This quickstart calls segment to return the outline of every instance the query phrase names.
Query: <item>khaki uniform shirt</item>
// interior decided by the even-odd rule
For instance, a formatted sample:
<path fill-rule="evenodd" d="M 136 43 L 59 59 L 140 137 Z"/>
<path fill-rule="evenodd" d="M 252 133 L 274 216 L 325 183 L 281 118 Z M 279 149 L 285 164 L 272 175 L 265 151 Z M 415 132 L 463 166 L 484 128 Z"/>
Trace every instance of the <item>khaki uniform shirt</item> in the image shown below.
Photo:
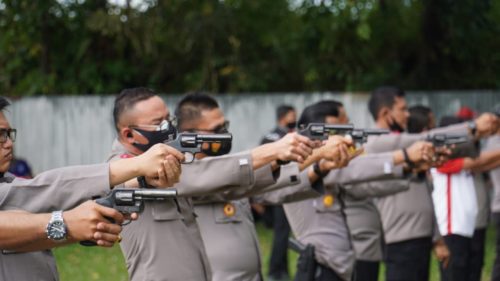
<path fill-rule="evenodd" d="M 44 213 L 59 210 L 68 210 L 87 200 L 97 197 L 103 196 L 110 191 L 109 180 L 109 164 L 99 164 L 101 165 L 79 166 L 57 169 L 45 172 L 32 179 L 15 178 L 9 174 L 0 179 L 0 210 L 24 210 L 35 213 Z M 45 281 L 59 279 L 55 260 L 50 250 L 24 253 L 0 253 L 0 280 Z"/>
<path fill-rule="evenodd" d="M 210 196 L 204 196 L 200 198 L 194 198 L 197 219 L 210 263 L 214 281 L 236 280 L 241 281 L 254 281 L 263 280 L 261 273 L 261 264 L 259 243 L 254 223 L 249 200 L 245 198 L 233 200 L 244 196 L 262 196 L 277 189 L 299 183 L 298 177 L 299 173 L 297 164 L 290 164 L 280 168 L 278 180 L 274 178 L 270 165 L 266 166 L 255 171 L 255 181 L 251 188 L 242 188 L 247 191 L 235 189 Z"/>
<path fill-rule="evenodd" d="M 430 191 L 431 186 L 425 181 L 414 179 L 410 180 L 399 180 L 379 182 L 374 181 L 361 184 L 367 187 L 361 191 L 371 190 L 376 191 L 364 194 L 357 194 L 349 192 L 346 201 L 348 222 L 356 252 L 357 259 L 368 261 L 378 261 L 382 259 L 382 236 L 385 231 L 385 242 L 390 243 L 421 237 L 432 236 L 439 232 L 435 228 L 435 219 Z M 403 133 L 371 137 L 365 147 L 367 153 L 378 153 L 392 151 L 408 147 L 416 141 L 424 140 L 428 134 L 407 134 Z M 434 129 L 429 133 L 448 133 L 465 134 L 469 131 L 464 123 L 443 128 Z M 376 206 L 372 198 L 376 198 Z M 359 188 L 351 188 L 355 191 Z M 378 187 L 374 189 L 369 187 Z"/>
<path fill-rule="evenodd" d="M 489 173 L 493 187 L 493 196 L 491 202 L 491 211 L 496 213 L 500 213 L 500 167 L 490 170 Z M 495 135 L 488 139 L 485 147 L 485 151 L 496 150 L 500 149 L 500 135 Z"/>
<path fill-rule="evenodd" d="M 487 228 L 489 220 L 490 212 L 490 198 L 488 190 L 486 185 L 484 181 L 482 173 L 474 173 L 474 184 L 476 192 L 476 196 L 478 209 L 478 213 L 476 218 L 475 229 L 483 229 Z"/>
<path fill-rule="evenodd" d="M 205 196 L 212 193 L 222 192 L 234 188 L 243 188 L 253 184 L 254 179 L 251 160 L 249 152 L 219 157 L 212 157 L 197 161 L 183 166 L 180 182 L 174 186 L 180 197 L 163 202 L 153 202 L 145 204 L 145 209 L 140 219 L 125 227 L 122 233 L 123 239 L 120 245 L 125 257 L 131 281 L 161 281 L 212 280 L 212 274 L 193 207 L 191 196 Z M 124 147 L 116 140 L 113 145 L 110 162 L 128 154 Z"/>
<path fill-rule="evenodd" d="M 375 154 L 362 156 L 354 160 L 345 168 L 331 171 L 323 180 L 325 192 L 324 196 L 292 203 L 284 204 L 284 209 L 293 232 L 297 239 L 304 244 L 311 244 L 315 246 L 315 257 L 319 263 L 332 269 L 344 280 L 351 280 L 355 259 L 354 250 L 351 245 L 350 236 L 347 225 L 341 212 L 341 207 L 337 197 L 343 191 L 338 187 L 345 184 L 352 184 L 370 180 L 391 179 L 402 176 L 402 168 L 392 166 L 392 154 Z M 305 170 L 301 175 L 301 185 L 310 184 Z"/>

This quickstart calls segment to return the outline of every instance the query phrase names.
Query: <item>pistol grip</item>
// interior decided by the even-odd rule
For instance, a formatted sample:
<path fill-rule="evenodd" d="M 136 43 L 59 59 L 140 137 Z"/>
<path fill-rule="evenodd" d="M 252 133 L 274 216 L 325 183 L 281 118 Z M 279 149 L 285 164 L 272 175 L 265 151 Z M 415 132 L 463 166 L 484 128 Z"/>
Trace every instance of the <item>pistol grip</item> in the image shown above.
<path fill-rule="evenodd" d="M 108 199 L 107 201 L 107 198 L 100 198 L 94 201 L 97 202 L 95 203 L 108 207 L 112 207 L 112 203 L 111 205 Z M 97 246 L 97 243 L 93 241 L 89 240 L 84 240 L 86 241 L 80 241 L 80 245 L 85 246 Z M 112 223 L 116 223 L 115 222 L 112 218 L 106 217 L 105 218 Z"/>

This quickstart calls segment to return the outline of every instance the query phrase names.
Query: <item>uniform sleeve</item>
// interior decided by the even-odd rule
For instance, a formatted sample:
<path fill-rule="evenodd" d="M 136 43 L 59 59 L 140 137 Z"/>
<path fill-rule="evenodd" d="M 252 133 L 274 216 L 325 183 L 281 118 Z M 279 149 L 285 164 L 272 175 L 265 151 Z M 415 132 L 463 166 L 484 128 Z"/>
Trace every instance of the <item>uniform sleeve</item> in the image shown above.
<path fill-rule="evenodd" d="M 252 165 L 252 160 L 249 151 L 236 154 L 232 154 L 218 157 L 208 157 L 194 162 L 190 164 L 183 165 L 179 183 L 173 186 L 177 189 L 179 196 L 184 196 L 188 197 L 197 196 L 209 195 L 228 190 L 228 189 L 252 186 L 255 180 Z"/>
<path fill-rule="evenodd" d="M 277 205 L 299 201 L 300 201 L 321 196 L 321 194 L 314 190 L 309 179 L 308 174 L 306 169 L 298 174 L 299 176 L 298 183 L 280 188 L 269 192 L 263 193 L 253 197 L 254 202 L 267 205 Z"/>
<path fill-rule="evenodd" d="M 0 210 L 16 210 L 20 209 L 35 213 L 46 212 L 50 212 L 56 210 L 67 210 L 72 208 L 87 200 L 97 197 L 103 196 L 110 191 L 109 172 L 109 164 L 97 164 L 99 165 L 76 166 L 57 169 L 42 173 L 32 179 L 26 179 L 16 178 L 10 183 L 5 182 L 0 184 L 0 188 L 2 191 L 0 199 Z"/>
<path fill-rule="evenodd" d="M 258 169 L 254 173 L 254 184 L 249 186 L 235 187 L 223 192 L 206 196 L 200 196 L 195 198 L 196 203 L 223 202 L 233 200 L 237 200 L 248 197 L 257 196 L 282 188 L 300 183 L 299 166 L 295 163 L 289 163 L 291 164 L 281 166 L 277 172 L 272 171 L 271 164 Z"/>
<path fill-rule="evenodd" d="M 411 146 L 414 142 L 425 139 L 425 135 L 417 134 L 409 134 L 404 133 L 400 134 L 393 134 L 377 136 L 372 136 L 368 138 L 368 142 L 364 146 L 366 153 L 377 153 L 388 152 L 396 150 L 405 148 Z"/>
<path fill-rule="evenodd" d="M 394 194 L 400 192 L 405 191 L 409 189 L 410 179 L 393 179 L 391 180 L 371 181 L 358 184 L 344 186 L 347 196 L 357 200 L 376 197 L 382 197 Z"/>
<path fill-rule="evenodd" d="M 274 175 L 278 178 L 271 184 L 267 183 L 257 188 L 252 189 L 252 193 L 248 195 L 252 196 L 267 193 L 278 189 L 285 188 L 290 186 L 299 184 L 301 182 L 300 175 L 299 165 L 295 162 L 286 165 L 282 165 L 279 169 L 277 175 Z"/>
<path fill-rule="evenodd" d="M 425 140 L 429 135 L 434 134 L 468 134 L 469 132 L 468 128 L 466 123 L 459 124 L 438 128 L 419 134 L 410 134 L 406 133 L 375 136 L 370 137 L 365 145 L 365 151 L 369 153 L 384 152 L 393 151 L 398 149 L 402 149 L 411 146 L 415 141 Z"/>
<path fill-rule="evenodd" d="M 270 192 L 275 190 L 293 185 L 300 183 L 299 173 L 300 173 L 298 165 L 295 163 L 290 163 L 290 164 L 281 166 L 277 171 L 273 172 L 271 166 L 272 165 L 267 165 L 255 171 L 255 183 L 245 192 L 241 194 L 236 198 L 225 198 L 233 200 L 236 199 L 240 199 L 244 197 L 249 197 L 256 196 Z"/>
<path fill-rule="evenodd" d="M 461 124 L 456 124 L 444 127 L 441 127 L 430 130 L 427 134 L 423 133 L 426 135 L 430 133 L 431 134 L 444 134 L 442 133 L 449 134 L 469 134 L 469 130 L 467 124 L 468 123 L 459 123 Z"/>
<path fill-rule="evenodd" d="M 268 186 L 272 185 L 276 183 L 276 179 L 274 175 L 272 170 L 271 165 L 266 165 L 254 171 L 254 177 L 252 185 L 244 185 L 231 187 L 231 188 L 224 191 L 212 194 L 200 196 L 194 198 L 196 204 L 219 202 L 224 202 L 234 200 L 238 200 L 252 195 L 257 193 L 261 190 Z"/>
<path fill-rule="evenodd" d="M 489 151 L 496 150 L 500 149 L 500 137 L 498 134 L 487 139 L 484 149 L 484 151 Z"/>
<path fill-rule="evenodd" d="M 323 179 L 325 186 L 329 186 L 335 184 L 354 184 L 369 181 L 389 179 L 399 178 L 403 177 L 403 169 L 402 165 L 394 166 L 392 152 L 384 153 L 368 154 L 360 156 L 352 160 L 347 167 L 341 169 L 333 170 Z"/>

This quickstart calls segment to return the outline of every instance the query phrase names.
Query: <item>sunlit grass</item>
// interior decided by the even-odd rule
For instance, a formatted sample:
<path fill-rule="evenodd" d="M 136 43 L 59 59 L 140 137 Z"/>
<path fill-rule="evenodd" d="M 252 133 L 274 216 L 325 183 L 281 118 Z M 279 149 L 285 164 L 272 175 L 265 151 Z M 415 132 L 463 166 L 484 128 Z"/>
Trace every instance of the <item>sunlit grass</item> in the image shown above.
<path fill-rule="evenodd" d="M 114 281 L 123 281 L 128 279 L 125 263 L 122 255 L 119 246 L 109 249 L 104 249 L 96 247 L 84 247 L 77 245 L 61 248 L 55 250 L 60 275 L 62 281 L 84 281 L 91 280 Z M 264 276 L 267 276 L 272 238 L 272 231 L 258 224 L 257 229 L 259 236 L 261 248 L 261 252 L 263 256 L 263 266 Z M 494 229 L 490 227 L 487 234 L 486 252 L 482 280 L 486 281 L 490 280 L 491 271 L 495 255 L 494 249 L 495 233 Z M 433 259 L 431 267 L 431 281 L 439 281 L 439 271 L 436 260 Z M 295 253 L 289 251 L 289 268 L 292 275 L 295 274 L 295 268 L 297 257 Z M 383 281 L 384 270 L 382 267 L 379 280 Z"/>

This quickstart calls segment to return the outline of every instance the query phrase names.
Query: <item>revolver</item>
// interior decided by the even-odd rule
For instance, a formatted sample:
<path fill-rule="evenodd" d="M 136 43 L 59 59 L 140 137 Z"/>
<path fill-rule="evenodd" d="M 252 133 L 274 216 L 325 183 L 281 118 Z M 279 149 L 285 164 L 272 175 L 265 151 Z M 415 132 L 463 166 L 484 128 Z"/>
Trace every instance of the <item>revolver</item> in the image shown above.
<path fill-rule="evenodd" d="M 363 144 L 367 142 L 369 136 L 374 135 L 380 135 L 389 134 L 390 132 L 389 130 L 385 129 L 354 129 L 350 134 L 355 144 Z"/>
<path fill-rule="evenodd" d="M 312 140 L 326 140 L 331 135 L 345 135 L 350 133 L 354 130 L 354 126 L 351 124 L 335 125 L 331 124 L 319 123 L 309 123 L 305 128 L 299 130 L 299 134 L 307 137 Z"/>
<path fill-rule="evenodd" d="M 140 213 L 144 210 L 144 201 L 164 201 L 171 198 L 176 198 L 177 194 L 177 189 L 143 189 L 121 188 L 115 188 L 105 197 L 97 199 L 96 203 L 106 207 L 112 208 L 123 214 Z M 84 246 L 95 246 L 96 242 L 87 240 L 79 243 Z M 114 223 L 114 219 L 107 218 L 110 222 Z"/>
<path fill-rule="evenodd" d="M 464 134 L 449 134 L 439 133 L 437 134 L 429 135 L 426 139 L 426 141 L 430 142 L 436 147 L 451 146 L 449 145 L 461 144 L 465 143 L 469 141 L 469 139 L 468 135 Z"/>
<path fill-rule="evenodd" d="M 470 143 L 470 138 L 465 134 L 450 134 L 438 133 L 440 134 L 435 134 L 427 136 L 426 141 L 431 142 L 435 148 L 448 147 L 452 145 L 458 145 L 463 144 Z M 457 154 L 453 157 L 455 157 L 461 154 Z M 460 151 L 464 149 L 459 150 Z"/>
<path fill-rule="evenodd" d="M 167 141 L 164 143 L 178 150 L 184 154 L 186 158 L 185 159 L 184 164 L 188 164 L 193 162 L 196 154 L 201 153 L 203 143 L 214 144 L 220 144 L 221 146 L 231 144 L 232 140 L 232 134 L 228 133 L 218 134 L 209 134 L 187 133 L 179 133 L 174 140 Z"/>

